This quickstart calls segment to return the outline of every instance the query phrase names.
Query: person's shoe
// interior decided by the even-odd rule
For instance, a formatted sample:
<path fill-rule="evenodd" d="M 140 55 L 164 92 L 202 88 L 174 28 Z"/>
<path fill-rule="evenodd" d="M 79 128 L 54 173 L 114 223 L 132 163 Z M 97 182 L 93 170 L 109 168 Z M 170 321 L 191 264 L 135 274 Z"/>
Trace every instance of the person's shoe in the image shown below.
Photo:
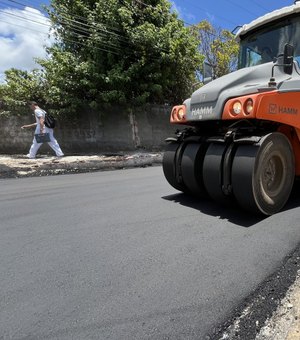
<path fill-rule="evenodd" d="M 27 154 L 26 157 L 30 159 L 34 159 L 36 158 L 29 155 L 31 154 Z"/>

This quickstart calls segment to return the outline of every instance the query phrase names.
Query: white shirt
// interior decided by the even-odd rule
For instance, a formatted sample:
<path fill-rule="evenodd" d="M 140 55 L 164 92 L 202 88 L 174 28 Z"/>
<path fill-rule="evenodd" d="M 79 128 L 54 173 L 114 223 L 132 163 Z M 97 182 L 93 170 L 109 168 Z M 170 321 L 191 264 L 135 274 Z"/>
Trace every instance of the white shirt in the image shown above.
<path fill-rule="evenodd" d="M 37 125 L 35 131 L 36 134 L 39 134 L 41 132 L 40 129 L 40 118 L 45 118 L 45 111 L 39 108 L 38 108 L 34 110 L 34 112 L 36 120 Z"/>

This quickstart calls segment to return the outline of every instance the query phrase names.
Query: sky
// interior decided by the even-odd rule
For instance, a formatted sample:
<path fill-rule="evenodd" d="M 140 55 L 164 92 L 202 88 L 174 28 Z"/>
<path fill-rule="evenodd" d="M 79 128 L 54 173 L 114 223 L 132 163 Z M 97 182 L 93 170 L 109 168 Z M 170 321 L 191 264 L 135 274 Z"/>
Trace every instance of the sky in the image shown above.
<path fill-rule="evenodd" d="M 172 0 L 174 7 L 177 11 L 181 19 L 188 24 L 195 24 L 205 19 L 212 23 L 216 27 L 220 27 L 232 31 L 236 27 L 250 22 L 260 16 L 272 11 L 283 7 L 292 5 L 294 1 L 292 0 L 245 0 L 242 1 L 238 0 Z"/>
<path fill-rule="evenodd" d="M 50 45 L 51 41 L 48 34 L 49 30 L 49 22 L 43 9 L 43 5 L 49 5 L 49 0 L 0 0 L 0 49 L 1 53 L 0 64 L 0 81 L 3 80 L 3 75 L 4 71 L 12 67 L 25 70 L 31 70 L 39 65 L 33 60 L 37 57 L 46 57 L 45 46 Z M 179 17 L 188 25 L 197 23 L 205 19 L 212 23 L 217 28 L 223 28 L 232 31 L 238 26 L 248 23 L 258 17 L 271 11 L 282 7 L 291 5 L 294 0 L 242 0 L 169 0 L 172 4 L 172 10 L 176 11 Z M 138 0 L 146 3 L 150 0 Z"/>

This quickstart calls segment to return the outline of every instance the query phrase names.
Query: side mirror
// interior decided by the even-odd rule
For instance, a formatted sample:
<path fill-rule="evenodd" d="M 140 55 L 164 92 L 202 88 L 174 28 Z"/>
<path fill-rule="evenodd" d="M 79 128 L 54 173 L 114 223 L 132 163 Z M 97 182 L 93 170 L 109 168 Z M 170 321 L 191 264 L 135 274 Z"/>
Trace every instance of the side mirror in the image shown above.
<path fill-rule="evenodd" d="M 284 65 L 284 72 L 288 74 L 292 74 L 293 68 L 293 64 L 294 48 L 293 46 L 289 44 L 285 44 L 284 49 L 283 63 Z"/>
<path fill-rule="evenodd" d="M 213 80 L 213 70 L 212 65 L 207 62 L 204 62 L 203 67 L 203 83 L 206 84 Z"/>

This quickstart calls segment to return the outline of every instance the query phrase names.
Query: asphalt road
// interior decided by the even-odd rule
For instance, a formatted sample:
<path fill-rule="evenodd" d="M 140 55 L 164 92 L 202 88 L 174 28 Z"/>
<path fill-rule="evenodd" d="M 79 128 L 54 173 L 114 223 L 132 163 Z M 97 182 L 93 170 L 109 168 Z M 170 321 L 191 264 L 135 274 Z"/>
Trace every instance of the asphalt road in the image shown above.
<path fill-rule="evenodd" d="M 108 339 L 112 340 L 155 339 L 202 339 L 217 326 L 225 321 L 261 283 L 279 267 L 300 242 L 299 224 L 300 212 L 298 195 L 292 198 L 283 212 L 264 219 L 243 213 L 239 210 L 224 209 L 212 202 L 196 201 L 175 191 L 164 179 L 160 166 L 150 168 L 100 172 L 96 173 L 34 178 L 0 180 L 0 339 Z"/>

